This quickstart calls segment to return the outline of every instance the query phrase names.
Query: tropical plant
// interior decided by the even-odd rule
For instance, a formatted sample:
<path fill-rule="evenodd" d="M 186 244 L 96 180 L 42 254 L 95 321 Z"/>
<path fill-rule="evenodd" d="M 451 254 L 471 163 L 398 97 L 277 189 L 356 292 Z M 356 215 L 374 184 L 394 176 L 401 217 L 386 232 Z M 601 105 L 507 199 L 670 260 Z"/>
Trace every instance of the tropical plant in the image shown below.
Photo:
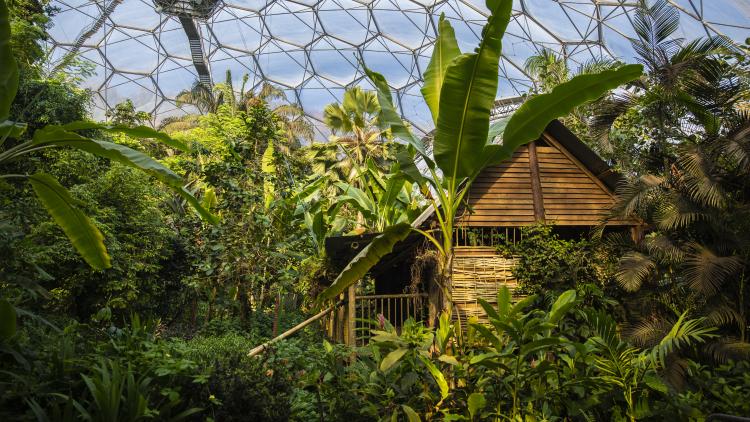
<path fill-rule="evenodd" d="M 658 0 L 649 5 L 644 2 L 636 11 L 633 24 L 636 36 L 631 42 L 638 61 L 646 67 L 645 76 L 617 94 L 598 103 L 589 122 L 591 132 L 596 138 L 598 150 L 605 152 L 621 150 L 617 157 L 626 162 L 625 170 L 668 171 L 670 162 L 667 157 L 674 153 L 675 139 L 689 137 L 693 131 L 694 118 L 709 117 L 712 110 L 730 109 L 737 100 L 734 96 L 738 80 L 730 81 L 721 76 L 727 66 L 719 56 L 734 54 L 725 38 L 718 36 L 696 39 L 689 42 L 675 36 L 679 23 L 679 12 L 667 0 Z M 639 139 L 633 139 L 633 125 L 641 130 L 634 132 Z M 714 96 L 713 101 L 707 101 L 706 93 Z"/>
<path fill-rule="evenodd" d="M 472 356 L 469 363 L 474 366 L 489 369 L 476 386 L 478 391 L 482 392 L 488 403 L 494 405 L 495 411 L 490 410 L 482 413 L 489 416 L 493 415 L 498 416 L 503 415 L 502 402 L 504 397 L 509 397 L 511 404 L 509 411 L 511 420 L 524 416 L 528 407 L 524 400 L 532 402 L 550 391 L 536 392 L 532 386 L 548 383 L 562 389 L 571 388 L 574 383 L 559 385 L 561 381 L 559 377 L 554 381 L 546 379 L 548 375 L 560 371 L 546 356 L 553 354 L 559 356 L 565 348 L 576 349 L 560 328 L 562 319 L 576 304 L 576 293 L 572 290 L 565 291 L 558 297 L 548 312 L 539 310 L 525 311 L 535 300 L 533 294 L 513 304 L 509 289 L 504 285 L 498 292 L 496 307 L 485 301 L 480 299 L 481 304 L 489 319 L 489 326 L 475 322 L 471 325 L 485 345 Z M 568 357 L 568 361 L 572 362 L 572 357 Z"/>
<path fill-rule="evenodd" d="M 299 147 L 301 141 L 312 141 L 314 134 L 313 128 L 305 118 L 304 112 L 298 104 L 290 103 L 285 93 L 280 89 L 267 82 L 263 83 L 257 93 L 252 90 L 246 90 L 246 85 L 250 75 L 245 74 L 242 79 L 242 83 L 239 92 L 235 91 L 231 70 L 227 70 L 225 82 L 210 87 L 199 81 L 195 81 L 191 89 L 180 92 L 176 97 L 177 105 L 189 104 L 195 106 L 201 114 L 217 113 L 220 106 L 226 105 L 233 115 L 239 111 L 247 112 L 251 107 L 264 106 L 269 107 L 273 115 L 277 117 L 279 124 L 284 131 L 287 143 L 279 145 L 285 148 L 294 147 Z M 198 122 L 194 115 L 188 115 L 182 117 L 169 119 L 161 124 L 166 130 L 185 130 L 196 126 Z M 272 106 L 271 103 L 279 103 Z"/>
<path fill-rule="evenodd" d="M 93 130 L 111 133 L 121 133 L 137 137 L 153 138 L 173 148 L 187 150 L 185 145 L 149 128 L 143 126 L 133 127 L 117 125 L 105 125 L 88 122 L 76 122 L 64 125 L 50 125 L 36 130 L 30 140 L 13 142 L 7 140 L 19 140 L 26 130 L 26 124 L 9 120 L 11 106 L 18 88 L 19 74 L 10 43 L 10 29 L 6 4 L 3 0 L 0 3 L 0 97 L 0 147 L 6 147 L 0 153 L 0 165 L 4 166 L 25 158 L 38 151 L 53 148 L 72 147 L 138 169 L 164 183 L 187 201 L 208 221 L 216 223 L 216 218 L 203 208 L 197 199 L 183 187 L 182 179 L 168 168 L 141 152 L 116 143 L 93 139 L 79 133 Z M 7 173 L 0 176 L 4 180 L 17 180 L 29 182 L 39 200 L 63 231 L 86 262 L 95 269 L 104 269 L 110 267 L 110 258 L 107 252 L 102 234 L 89 218 L 78 208 L 77 202 L 57 180 L 48 174 L 38 173 L 32 175 Z M 8 302 L 4 301 L 2 307 L 10 309 Z"/>
<path fill-rule="evenodd" d="M 666 368 L 671 358 L 682 349 L 694 347 L 712 337 L 713 328 L 704 326 L 704 319 L 687 320 L 684 312 L 653 348 L 642 350 L 632 346 L 620 338 L 617 325 L 613 318 L 604 311 L 590 311 L 586 316 L 593 329 L 595 336 L 589 339 L 588 343 L 595 345 L 597 352 L 594 362 L 599 373 L 598 380 L 619 390 L 626 405 L 626 416 L 631 422 L 653 414 L 648 404 L 648 390 L 666 393 L 668 388 L 657 373 Z"/>
<path fill-rule="evenodd" d="M 105 125 L 87 122 L 76 122 L 60 126 L 52 125 L 36 130 L 31 140 L 14 145 L 0 153 L 0 166 L 23 158 L 28 154 L 44 149 L 70 146 L 144 171 L 171 187 L 191 204 L 209 221 L 216 221 L 214 216 L 204 210 L 195 197 L 183 188 L 181 178 L 164 166 L 140 152 L 111 142 L 95 140 L 79 134 L 80 131 L 98 130 L 113 133 L 122 133 L 137 137 L 154 138 L 173 148 L 187 150 L 185 145 L 149 128 L 142 126 L 131 128 L 127 126 Z M 40 200 L 64 231 L 84 259 L 94 268 L 103 269 L 109 267 L 109 260 L 101 233 L 85 215 L 75 206 L 75 202 L 68 192 L 51 176 L 44 174 L 29 175 L 5 174 L 3 179 L 21 179 L 29 182 Z M 18 71 L 9 42 L 10 32 L 8 21 L 8 10 L 3 0 L 0 4 L 0 59 L 3 77 L 0 83 L 0 145 L 5 144 L 8 139 L 17 139 L 25 132 L 26 124 L 8 120 L 10 109 L 18 87 Z"/>
<path fill-rule="evenodd" d="M 398 163 L 392 165 L 390 173 L 385 174 L 373 160 L 369 159 L 367 163 L 367 170 L 358 176 L 360 189 L 352 184 L 344 182 L 335 183 L 341 194 L 334 200 L 338 203 L 351 205 L 361 216 L 361 225 L 372 232 L 381 232 L 386 227 L 400 223 L 413 221 L 422 211 L 420 199 L 413 190 L 413 184 L 407 181 L 403 174 L 399 170 Z"/>
<path fill-rule="evenodd" d="M 451 24 L 442 15 L 439 21 L 439 34 L 432 57 L 424 76 L 425 82 L 422 92 L 436 125 L 432 157 L 428 154 L 421 140 L 414 136 L 396 112 L 386 80 L 381 74 L 365 69 L 377 90 L 382 122 L 389 126 L 392 134 L 409 145 L 409 154 L 400 154 L 401 171 L 412 181 L 433 194 L 429 199 L 439 228 L 438 232 L 427 232 L 418 227 L 413 228 L 424 235 L 438 250 L 440 257 L 439 277 L 436 281 L 442 292 L 443 300 L 436 307 L 450 309 L 450 275 L 453 252 L 454 220 L 472 181 L 484 167 L 504 161 L 520 146 L 538 138 L 551 120 L 564 115 L 579 105 L 599 97 L 610 90 L 639 76 L 642 69 L 640 65 L 630 65 L 596 74 L 581 75 L 555 88 L 552 92 L 534 97 L 521 106 L 509 120 L 490 126 L 490 115 L 497 91 L 497 71 L 504 32 L 510 20 L 511 0 L 491 1 L 487 3 L 491 13 L 476 52 L 460 54 Z M 405 238 L 412 229 L 409 224 L 403 223 L 389 228 L 355 257 L 322 296 L 323 300 L 333 298 L 364 275 L 378 260 L 373 257 L 386 255 L 398 241 Z M 415 155 L 424 162 L 429 175 L 423 177 L 415 163 Z M 494 143 L 495 138 L 502 133 L 502 143 Z"/>
<path fill-rule="evenodd" d="M 597 120 L 608 134 L 617 135 L 617 128 L 610 129 L 611 121 L 631 123 L 641 128 L 633 144 L 645 145 L 641 159 L 643 172 L 632 176 L 618 190 L 618 200 L 613 209 L 613 216 L 638 219 L 650 225 L 652 231 L 633 243 L 628 239 L 613 240 L 625 246 L 627 251 L 620 259 L 617 280 L 624 290 L 633 294 L 638 305 L 630 307 L 633 341 L 648 347 L 664 334 L 677 315 L 687 311 L 692 316 L 704 317 L 713 325 L 723 329 L 727 337 L 711 341 L 708 350 L 720 360 L 749 356 L 746 273 L 748 258 L 747 195 L 744 181 L 750 176 L 747 155 L 750 150 L 750 117 L 740 108 L 750 97 L 748 79 L 743 74 L 742 63 L 721 38 L 700 39 L 687 43 L 672 37 L 679 23 L 678 12 L 662 0 L 636 12 L 637 39 L 633 42 L 640 59 L 648 68 L 648 74 L 625 96 L 613 102 Z"/>

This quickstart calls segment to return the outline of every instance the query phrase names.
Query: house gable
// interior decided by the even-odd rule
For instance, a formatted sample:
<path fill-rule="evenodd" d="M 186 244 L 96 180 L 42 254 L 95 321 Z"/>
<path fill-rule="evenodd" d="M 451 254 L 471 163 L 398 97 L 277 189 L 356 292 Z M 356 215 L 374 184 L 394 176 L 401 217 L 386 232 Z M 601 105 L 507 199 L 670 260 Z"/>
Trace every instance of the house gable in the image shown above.
<path fill-rule="evenodd" d="M 464 209 L 458 221 L 460 225 L 468 227 L 515 227 L 529 225 L 541 221 L 561 226 L 597 226 L 607 216 L 615 198 L 611 189 L 547 130 L 533 145 L 526 145 L 518 149 L 508 161 L 484 169 L 473 183 L 467 196 L 468 207 Z M 609 221 L 608 225 L 629 225 L 634 223 L 625 221 Z"/>

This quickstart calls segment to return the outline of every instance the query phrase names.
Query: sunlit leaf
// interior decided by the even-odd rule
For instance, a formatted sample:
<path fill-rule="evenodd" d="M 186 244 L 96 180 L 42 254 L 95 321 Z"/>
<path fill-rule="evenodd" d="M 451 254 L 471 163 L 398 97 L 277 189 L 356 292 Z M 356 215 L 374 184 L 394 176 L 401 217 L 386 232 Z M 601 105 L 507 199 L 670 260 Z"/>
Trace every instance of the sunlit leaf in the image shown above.
<path fill-rule="evenodd" d="M 189 152 L 190 148 L 182 142 L 172 138 L 167 134 L 146 126 L 140 126 L 132 127 L 123 125 L 78 121 L 61 126 L 66 130 L 70 131 L 93 130 L 99 130 L 105 132 L 124 134 L 134 138 L 149 138 L 157 140 L 162 143 L 176 149 Z"/>
<path fill-rule="evenodd" d="M 392 351 L 387 355 L 384 358 L 381 362 L 379 367 L 381 372 L 386 372 L 402 358 L 409 350 L 405 348 L 399 348 Z"/>
<path fill-rule="evenodd" d="M 512 0 L 500 0 L 487 3 L 492 12 L 482 32 L 483 37 L 476 53 L 464 54 L 454 59 L 446 70 L 440 96 L 440 112 L 435 129 L 434 152 L 435 161 L 447 177 L 452 178 L 468 177 L 479 171 L 483 163 L 483 150 L 487 142 L 490 115 L 497 94 L 498 80 L 497 74 L 502 45 L 502 38 L 510 19 Z"/>
<path fill-rule="evenodd" d="M 452 60 L 461 54 L 460 50 L 457 43 L 454 31 L 448 20 L 446 20 L 444 13 L 441 13 L 438 24 L 438 36 L 433 47 L 433 52 L 428 66 L 423 75 L 424 82 L 421 91 L 425 101 L 430 109 L 433 118 L 433 122 L 437 122 L 439 114 L 440 99 L 440 95 L 444 79 L 445 73 Z"/>
<path fill-rule="evenodd" d="M 69 239 L 77 251 L 92 268 L 102 270 L 110 267 L 110 258 L 105 247 L 103 235 L 87 216 L 76 207 L 76 202 L 69 193 L 58 181 L 48 174 L 39 173 L 28 178 L 38 198 Z"/>

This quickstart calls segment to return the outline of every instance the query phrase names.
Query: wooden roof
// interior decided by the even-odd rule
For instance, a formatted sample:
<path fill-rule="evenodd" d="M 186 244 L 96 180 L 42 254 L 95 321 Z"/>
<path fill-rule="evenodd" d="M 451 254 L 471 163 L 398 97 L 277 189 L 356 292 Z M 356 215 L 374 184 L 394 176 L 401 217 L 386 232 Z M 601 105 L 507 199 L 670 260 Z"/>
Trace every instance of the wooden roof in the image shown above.
<path fill-rule="evenodd" d="M 556 121 L 548 127 L 539 140 L 518 149 L 511 159 L 499 165 L 486 168 L 474 181 L 467 196 L 468 207 L 460 215 L 458 224 L 464 226 L 517 227 L 542 221 L 560 226 L 597 226 L 606 216 L 615 200 L 613 191 L 617 181 L 616 176 L 607 165 L 561 124 Z M 610 221 L 609 225 L 633 225 L 631 221 Z M 599 174 L 591 170 L 593 166 Z M 585 165 L 582 160 L 589 161 Z"/>

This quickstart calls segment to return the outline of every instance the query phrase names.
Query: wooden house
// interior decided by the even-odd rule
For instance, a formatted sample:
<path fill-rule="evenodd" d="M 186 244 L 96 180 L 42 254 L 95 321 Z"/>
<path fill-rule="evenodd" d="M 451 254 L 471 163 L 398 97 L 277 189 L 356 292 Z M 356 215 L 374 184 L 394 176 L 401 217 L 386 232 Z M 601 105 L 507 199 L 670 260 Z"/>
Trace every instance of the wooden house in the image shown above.
<path fill-rule="evenodd" d="M 517 285 L 512 274 L 514 259 L 501 256 L 496 251 L 495 239 L 501 234 L 508 241 L 519 235 L 519 227 L 541 222 L 553 224 L 556 231 L 571 236 L 585 235 L 603 222 L 615 200 L 613 191 L 621 178 L 607 164 L 558 121 L 552 121 L 538 140 L 518 149 L 510 160 L 483 170 L 470 187 L 465 206 L 458 218 L 452 275 L 452 298 L 455 316 L 465 320 L 472 316 L 481 317 L 483 313 L 478 303 L 479 297 L 494 303 L 498 288 L 504 284 L 513 290 Z M 423 318 L 427 316 L 425 301 L 432 275 L 424 261 L 430 257 L 430 247 L 420 235 L 414 234 L 402 242 L 371 271 L 375 290 L 369 294 L 350 292 L 348 312 L 359 321 L 358 325 L 348 323 L 366 333 L 367 327 L 362 321 L 374 318 L 379 312 L 396 325 L 408 317 Z M 329 238 L 326 246 L 334 268 L 341 269 L 374 235 Z M 605 225 L 611 230 L 634 230 L 638 227 L 631 221 L 609 220 Z M 429 209 L 413 223 L 416 227 L 429 228 L 434 213 Z"/>

